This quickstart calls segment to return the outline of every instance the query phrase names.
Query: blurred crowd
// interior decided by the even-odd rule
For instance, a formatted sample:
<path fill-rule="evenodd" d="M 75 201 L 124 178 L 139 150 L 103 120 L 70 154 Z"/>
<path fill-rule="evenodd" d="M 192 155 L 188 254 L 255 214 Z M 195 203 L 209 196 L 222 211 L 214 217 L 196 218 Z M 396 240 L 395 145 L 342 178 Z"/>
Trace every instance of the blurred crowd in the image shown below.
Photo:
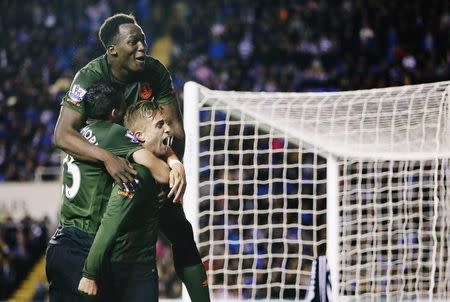
<path fill-rule="evenodd" d="M 52 146 L 52 135 L 58 114 L 60 101 L 76 71 L 93 58 L 103 53 L 97 34 L 99 26 L 105 18 L 116 12 L 133 12 L 143 27 L 150 45 L 160 37 L 170 36 L 173 42 L 170 51 L 169 67 L 182 104 L 182 87 L 187 80 L 195 80 L 212 89 L 262 91 L 328 91 L 362 89 L 445 80 L 450 78 L 450 10 L 448 1 L 440 0 L 399 2 L 386 0 L 365 2 L 353 0 L 250 1 L 234 0 L 224 1 L 162 0 L 110 1 L 101 0 L 59 1 L 30 0 L 26 4 L 1 0 L 0 9 L 9 13 L 0 17 L 0 33 L 4 37 L 0 44 L 0 181 L 19 181 L 32 179 L 38 166 L 59 166 L 60 158 Z"/>
<path fill-rule="evenodd" d="M 209 273 L 209 282 L 212 293 L 216 296 L 241 300 L 248 299 L 300 300 L 306 297 L 311 283 L 313 260 L 318 256 L 325 255 L 327 246 L 328 212 L 327 185 L 334 180 L 327 178 L 327 160 L 320 155 L 317 149 L 296 137 L 280 132 L 276 128 L 258 129 L 264 122 L 249 115 L 233 116 L 232 106 L 221 106 L 223 99 L 210 105 L 200 106 L 200 125 L 199 234 L 198 247 Z M 364 295 L 376 300 L 401 295 L 408 301 L 429 293 L 429 283 L 434 281 L 437 295 L 447 296 L 444 277 L 446 273 L 444 263 L 448 253 L 446 230 L 447 213 L 444 208 L 448 197 L 448 159 L 432 160 L 375 160 L 352 158 L 338 159 L 339 178 L 335 180 L 339 185 L 339 249 L 342 268 L 340 290 L 348 296 Z M 416 277 L 419 271 L 421 275 L 420 281 Z"/>
<path fill-rule="evenodd" d="M 48 232 L 49 221 L 45 219 L 41 220 L 35 220 L 28 216 L 25 217 L 20 220 L 15 220 L 8 216 L 0 218 L 0 301 L 6 300 L 13 291 L 18 287 L 35 263 L 40 259 L 46 248 L 49 239 Z"/>
<path fill-rule="evenodd" d="M 89 61 L 103 53 L 103 49 L 97 37 L 99 27 L 105 18 L 116 12 L 141 12 L 135 14 L 138 19 L 145 21 L 146 27 L 159 28 L 158 18 L 164 18 L 163 0 L 151 6 L 149 1 L 136 1 L 135 5 L 127 1 L 95 1 L 89 0 L 73 1 L 65 0 L 61 1 L 33 0 L 27 1 L 26 5 L 20 2 L 0 0 L 0 9 L 8 13 L 0 16 L 0 33 L 4 37 L 0 43 L 0 181 L 21 181 L 32 180 L 38 167 L 58 167 L 60 163 L 59 153 L 52 147 L 52 135 L 59 111 L 59 105 L 62 97 L 68 88 L 75 73 Z"/>
<path fill-rule="evenodd" d="M 17 1 L 0 0 L 0 9 L 8 13 L 0 16 L 0 34 L 4 37 L 0 42 L 0 181 L 19 181 L 32 180 L 38 167 L 59 167 L 60 161 L 59 152 L 52 147 L 52 135 L 59 110 L 59 104 L 76 71 L 103 52 L 97 36 L 99 26 L 105 18 L 116 12 L 132 12 L 143 27 L 150 47 L 161 37 L 169 37 L 172 41 L 168 65 L 182 105 L 182 88 L 185 81 L 194 80 L 212 89 L 251 91 L 280 91 L 287 92 L 351 90 L 430 82 L 450 79 L 450 3 L 444 0 L 414 1 L 300 0 L 262 1 L 227 0 L 217 1 L 195 0 L 110 0 L 29 0 L 26 5 Z M 180 290 L 170 265 L 160 263 L 170 263 L 170 249 L 160 241 L 158 248 L 161 290 L 166 289 L 162 296 L 178 295 Z M 252 200 L 245 201 L 245 207 L 265 209 L 267 186 L 256 187 L 246 186 L 247 194 L 263 196 L 258 205 Z M 324 186 L 315 187 L 305 184 L 299 189 L 297 185 L 279 183 L 280 188 L 287 185 L 288 193 L 301 190 L 308 195 L 323 194 Z M 279 219 L 275 201 L 275 216 L 260 217 L 262 224 L 278 223 Z M 295 241 L 301 236 L 316 237 L 312 232 L 300 234 L 296 228 L 288 234 Z M 2 268 L 10 267 L 7 257 L 2 254 Z M 302 221 L 308 225 L 313 223 L 307 211 Z M 288 208 L 298 209 L 298 201 L 293 198 Z M 2 235 L 1 239 L 11 252 L 14 248 Z M 18 268 L 14 278 L 6 282 L 15 282 L 23 269 Z M 258 253 L 259 247 L 248 247 L 248 253 Z M 233 240 L 235 232 L 229 231 L 227 240 Z M 292 179 L 298 176 L 295 168 L 290 171 Z M 288 246 L 289 249 L 310 248 L 306 246 Z M 248 226 L 256 222 L 249 216 Z M 260 282 L 265 282 L 268 276 L 262 276 Z M 284 246 L 272 247 L 284 251 Z M 216 188 L 219 196 L 223 189 Z M 291 223 L 299 223 L 295 217 Z M 219 217 L 217 224 L 223 224 Z"/>
<path fill-rule="evenodd" d="M 176 45 L 172 50 L 173 58 L 171 69 L 178 87 L 187 80 L 194 80 L 214 89 L 227 90 L 300 92 L 310 91 L 352 90 L 427 82 L 450 79 L 450 17 L 449 2 L 444 0 L 418 1 L 356 1 L 346 0 L 248 1 L 177 1 L 178 12 L 171 28 Z"/>
<path fill-rule="evenodd" d="M 256 127 L 260 123 L 250 117 L 230 118 L 230 112 L 219 112 L 217 107 L 202 106 L 200 114 L 200 131 L 199 236 L 199 252 L 207 260 L 205 264 L 209 272 L 209 282 L 212 293 L 217 297 L 243 299 L 304 300 L 310 289 L 313 261 L 318 255 L 325 255 L 326 243 L 326 160 L 322 157 L 318 156 L 310 146 L 306 146 L 297 138 L 292 138 L 288 141 L 286 135 L 272 128 L 267 132 Z M 224 137 L 223 141 L 213 137 Z"/>

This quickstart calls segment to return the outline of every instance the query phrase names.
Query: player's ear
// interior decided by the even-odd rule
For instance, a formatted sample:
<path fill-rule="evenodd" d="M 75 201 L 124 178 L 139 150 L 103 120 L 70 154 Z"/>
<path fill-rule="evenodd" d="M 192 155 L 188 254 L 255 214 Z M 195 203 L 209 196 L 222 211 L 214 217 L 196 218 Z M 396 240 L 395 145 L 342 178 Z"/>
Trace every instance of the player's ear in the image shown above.
<path fill-rule="evenodd" d="M 107 48 L 107 52 L 111 55 L 115 55 L 113 56 L 117 55 L 117 52 L 115 48 L 115 45 L 111 44 L 113 45 L 109 45 Z"/>
<path fill-rule="evenodd" d="M 115 119 L 119 117 L 120 117 L 121 114 L 119 109 L 115 108 L 111 111 L 111 116 Z"/>
<path fill-rule="evenodd" d="M 134 135 L 139 141 L 144 142 L 145 140 L 144 136 L 142 131 L 138 130 L 139 131 L 135 131 L 134 134 Z"/>

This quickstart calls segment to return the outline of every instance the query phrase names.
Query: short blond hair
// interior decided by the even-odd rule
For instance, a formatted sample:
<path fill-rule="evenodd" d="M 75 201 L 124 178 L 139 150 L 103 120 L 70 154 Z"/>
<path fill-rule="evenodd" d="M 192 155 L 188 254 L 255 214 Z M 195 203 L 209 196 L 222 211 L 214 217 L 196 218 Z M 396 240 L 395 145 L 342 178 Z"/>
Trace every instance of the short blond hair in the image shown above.
<path fill-rule="evenodd" d="M 125 114 L 124 119 L 124 126 L 132 131 L 138 130 L 137 128 L 141 126 L 141 123 L 144 123 L 147 119 L 152 118 L 158 113 L 162 113 L 162 107 L 155 102 L 145 100 L 143 101 L 139 101 L 129 106 Z"/>

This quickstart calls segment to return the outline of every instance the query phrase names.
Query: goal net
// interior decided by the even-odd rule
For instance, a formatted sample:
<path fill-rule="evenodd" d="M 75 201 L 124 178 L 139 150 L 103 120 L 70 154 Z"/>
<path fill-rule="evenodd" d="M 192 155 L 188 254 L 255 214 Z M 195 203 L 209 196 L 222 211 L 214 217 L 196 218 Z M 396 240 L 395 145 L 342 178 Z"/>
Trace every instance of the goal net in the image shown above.
<path fill-rule="evenodd" d="M 310 298 L 314 261 L 319 256 L 326 254 L 330 266 L 334 301 L 450 301 L 450 262 L 449 237 L 450 217 L 449 178 L 450 138 L 449 120 L 450 82 L 444 82 L 379 89 L 325 93 L 281 93 L 214 91 L 189 81 L 184 88 L 184 122 L 186 133 L 186 152 L 184 160 L 188 178 L 185 205 L 186 215 L 192 223 L 199 250 L 206 267 L 213 300 L 306 300 Z"/>

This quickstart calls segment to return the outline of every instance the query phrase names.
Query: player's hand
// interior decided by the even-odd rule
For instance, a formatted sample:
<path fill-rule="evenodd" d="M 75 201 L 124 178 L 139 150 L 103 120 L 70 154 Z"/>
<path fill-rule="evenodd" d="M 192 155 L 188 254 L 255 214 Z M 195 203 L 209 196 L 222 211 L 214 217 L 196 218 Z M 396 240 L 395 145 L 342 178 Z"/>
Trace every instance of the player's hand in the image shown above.
<path fill-rule="evenodd" d="M 124 190 L 129 191 L 134 191 L 136 188 L 136 183 L 135 178 L 137 174 L 137 171 L 133 169 L 130 163 L 125 159 L 114 155 L 110 153 L 107 158 L 104 162 L 105 167 L 108 172 L 112 177 L 117 184 Z"/>
<path fill-rule="evenodd" d="M 171 170 L 169 176 L 169 186 L 171 189 L 168 194 L 167 196 L 170 197 L 174 196 L 174 202 L 178 202 L 178 203 L 182 204 L 183 200 L 183 196 L 186 188 L 186 176 L 184 166 L 181 162 L 177 162 L 179 163 L 173 164 L 171 166 Z"/>
<path fill-rule="evenodd" d="M 84 294 L 91 295 L 96 295 L 97 293 L 97 285 L 95 280 L 88 279 L 84 277 L 80 280 L 78 287 L 78 291 Z"/>

